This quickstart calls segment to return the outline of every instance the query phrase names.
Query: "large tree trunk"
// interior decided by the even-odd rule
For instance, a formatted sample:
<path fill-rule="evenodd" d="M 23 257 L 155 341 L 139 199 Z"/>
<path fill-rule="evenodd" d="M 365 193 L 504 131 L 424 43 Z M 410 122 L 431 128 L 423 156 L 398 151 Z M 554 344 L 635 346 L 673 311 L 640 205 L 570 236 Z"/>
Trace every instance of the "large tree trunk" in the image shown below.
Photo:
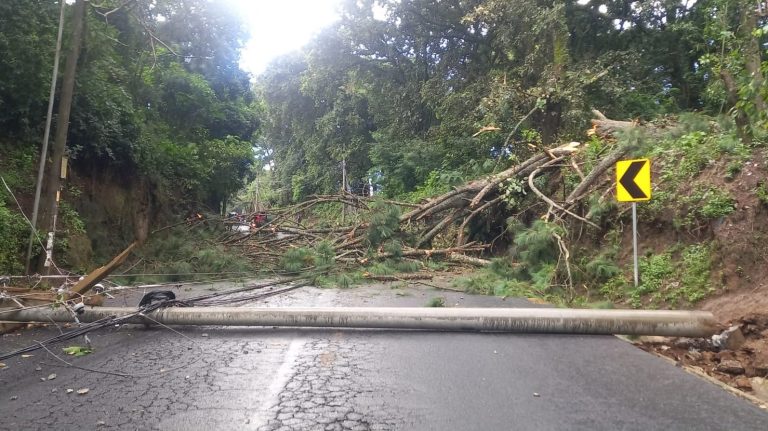
<path fill-rule="evenodd" d="M 545 146 L 549 146 L 557 140 L 557 132 L 560 128 L 561 124 L 563 106 L 561 101 L 554 99 L 558 96 L 551 96 L 546 102 L 545 107 L 540 117 L 541 129 L 541 138 L 542 142 Z"/>
<path fill-rule="evenodd" d="M 560 95 L 565 85 L 565 75 L 570 61 L 569 42 L 570 35 L 567 23 L 566 8 L 555 1 L 554 6 L 558 15 L 553 25 L 552 34 L 552 73 L 551 82 L 546 85 L 554 88 L 547 97 L 541 120 L 541 133 L 542 143 L 546 146 L 552 145 L 557 139 L 557 132 L 561 129 L 562 115 L 564 109 L 563 100 Z"/>
<path fill-rule="evenodd" d="M 761 56 L 760 41 L 752 34 L 757 28 L 757 17 L 753 2 L 749 6 L 744 6 L 741 30 L 742 36 L 745 40 L 744 57 L 746 70 L 751 80 L 751 85 L 753 92 L 753 102 L 757 111 L 761 115 L 766 115 L 766 103 L 762 95 L 764 78 L 761 69 L 762 60 Z"/>
<path fill-rule="evenodd" d="M 734 119 L 739 137 L 744 143 L 748 143 L 751 141 L 750 128 L 750 122 L 745 112 L 741 109 L 737 108 L 737 104 L 739 100 L 738 89 L 735 79 L 730 71 L 726 69 L 722 69 L 720 72 L 720 76 L 723 82 L 726 92 L 726 99 L 729 106 L 735 110 L 735 114 Z"/>

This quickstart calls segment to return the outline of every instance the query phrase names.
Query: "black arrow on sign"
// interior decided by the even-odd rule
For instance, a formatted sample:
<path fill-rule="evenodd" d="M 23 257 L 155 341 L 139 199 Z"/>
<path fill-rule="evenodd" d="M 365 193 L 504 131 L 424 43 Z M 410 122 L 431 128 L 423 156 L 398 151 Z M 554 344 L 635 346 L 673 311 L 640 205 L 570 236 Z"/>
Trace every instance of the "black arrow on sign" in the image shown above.
<path fill-rule="evenodd" d="M 630 195 L 634 199 L 644 199 L 648 197 L 635 182 L 635 178 L 642 168 L 643 168 L 647 161 L 643 160 L 644 161 L 636 161 L 632 162 L 619 181 L 619 182 Z"/>

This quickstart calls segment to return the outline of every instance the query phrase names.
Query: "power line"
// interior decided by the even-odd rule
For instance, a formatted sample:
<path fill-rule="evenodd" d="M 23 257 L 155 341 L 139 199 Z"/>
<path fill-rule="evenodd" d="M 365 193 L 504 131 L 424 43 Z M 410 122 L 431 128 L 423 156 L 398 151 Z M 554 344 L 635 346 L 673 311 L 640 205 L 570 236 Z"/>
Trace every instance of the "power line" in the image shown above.
<path fill-rule="evenodd" d="M 34 225 L 26 215 L 23 210 L 21 205 L 13 192 L 7 184 L 4 178 L 1 175 L 0 178 L 4 186 L 13 199 L 16 204 L 18 208 L 20 213 L 24 219 L 31 228 L 32 234 L 37 240 L 41 247 L 45 250 L 45 246 L 35 234 L 36 230 Z M 51 264 L 54 268 L 60 275 L 64 272 L 56 266 L 56 265 L 51 258 Z"/>
<path fill-rule="evenodd" d="M 317 274 L 310 275 L 293 277 L 275 281 L 251 285 L 241 288 L 207 294 L 185 299 L 170 299 L 153 303 L 142 300 L 142 303 L 147 302 L 144 306 L 138 307 L 136 311 L 122 316 L 113 315 L 90 323 L 84 324 L 75 329 L 50 338 L 32 345 L 4 354 L 0 354 L 1 360 L 41 349 L 49 345 L 83 336 L 92 331 L 114 325 L 119 325 L 137 316 L 153 320 L 146 315 L 162 308 L 177 306 L 186 307 L 197 305 L 206 306 L 212 306 L 233 304 L 261 299 L 281 294 L 310 284 L 310 280 Z M 222 297 L 295 282 L 296 284 L 279 289 L 248 295 L 244 295 L 228 298 Z M 49 303 L 41 306 L 32 306 L 0 311 L 0 314 L 33 308 L 50 307 Z"/>

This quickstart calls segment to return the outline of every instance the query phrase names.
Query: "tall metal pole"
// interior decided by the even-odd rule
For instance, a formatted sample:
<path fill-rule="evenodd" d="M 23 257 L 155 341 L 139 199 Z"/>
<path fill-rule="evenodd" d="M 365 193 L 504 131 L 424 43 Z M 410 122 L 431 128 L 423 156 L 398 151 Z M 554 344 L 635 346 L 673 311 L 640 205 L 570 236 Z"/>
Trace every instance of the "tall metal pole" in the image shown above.
<path fill-rule="evenodd" d="M 634 277 L 634 286 L 638 288 L 639 282 L 639 272 L 638 257 L 637 224 L 637 206 L 636 202 L 632 202 L 632 208 L 633 230 L 633 255 Z"/>
<path fill-rule="evenodd" d="M 31 222 L 32 228 L 29 239 L 25 263 L 25 273 L 30 274 L 30 266 L 33 243 L 36 236 L 36 229 L 43 178 L 47 156 L 55 94 L 59 64 L 64 24 L 65 2 L 61 0 L 58 31 L 57 36 L 52 77 L 49 95 L 49 101 L 45 126 L 44 135 L 42 142 L 36 186 Z"/>

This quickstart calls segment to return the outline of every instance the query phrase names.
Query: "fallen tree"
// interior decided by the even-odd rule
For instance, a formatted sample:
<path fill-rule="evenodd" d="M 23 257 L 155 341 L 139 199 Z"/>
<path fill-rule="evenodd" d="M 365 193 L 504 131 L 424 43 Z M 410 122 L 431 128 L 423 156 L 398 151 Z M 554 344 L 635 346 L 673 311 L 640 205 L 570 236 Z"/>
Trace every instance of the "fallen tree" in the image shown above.
<path fill-rule="evenodd" d="M 498 173 L 468 182 L 418 204 L 390 201 L 348 194 L 315 196 L 299 204 L 271 210 L 269 221 L 245 234 L 231 235 L 223 240 L 226 245 L 242 247 L 244 254 L 263 264 L 278 264 L 282 256 L 290 249 L 317 247 L 321 242 L 330 247 L 336 261 L 351 264 L 364 264 L 372 261 L 403 257 L 428 258 L 438 256 L 444 260 L 470 265 L 488 265 L 489 261 L 479 257 L 492 244 L 475 242 L 470 228 L 473 221 L 491 213 L 508 213 L 509 200 L 504 185 L 516 180 L 520 195 L 533 194 L 547 209 L 542 218 L 564 220 L 568 218 L 585 224 L 595 229 L 601 228 L 583 215 L 577 213 L 575 205 L 607 180 L 607 172 L 617 161 L 636 148 L 638 139 L 630 139 L 619 145 L 613 138 L 617 133 L 640 127 L 636 122 L 610 120 L 598 111 L 594 111 L 593 129 L 589 132 L 605 137 L 613 144 L 607 154 L 594 163 L 594 168 L 584 176 L 573 156 L 583 147 L 576 141 L 553 148 L 540 150 L 532 154 L 525 160 Z M 394 252 L 383 252 L 381 243 L 371 239 L 371 232 L 381 228 L 373 220 L 375 214 L 383 210 L 373 202 L 384 202 L 399 209 L 397 218 L 389 221 L 388 235 L 401 239 L 400 251 Z M 581 181 L 559 202 L 535 185 L 535 181 L 539 176 L 560 174 L 563 169 L 574 169 Z M 333 203 L 354 209 L 360 217 L 345 225 L 319 226 L 307 216 L 317 205 Z M 561 248 L 566 250 L 563 239 L 558 239 Z M 435 249 L 436 242 L 443 246 Z"/>

